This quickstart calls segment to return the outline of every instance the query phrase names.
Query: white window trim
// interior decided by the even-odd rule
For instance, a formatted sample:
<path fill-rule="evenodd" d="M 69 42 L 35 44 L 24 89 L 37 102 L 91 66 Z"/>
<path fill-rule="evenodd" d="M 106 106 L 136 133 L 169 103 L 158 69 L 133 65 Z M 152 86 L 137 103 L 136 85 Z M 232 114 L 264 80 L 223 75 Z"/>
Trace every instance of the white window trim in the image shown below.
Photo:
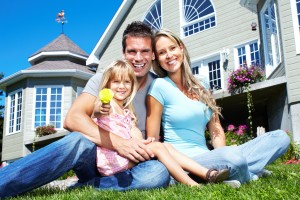
<path fill-rule="evenodd" d="M 4 135 L 11 135 L 16 134 L 21 132 L 22 128 L 22 119 L 24 102 L 24 96 L 23 92 L 24 93 L 23 89 L 20 89 L 16 90 L 8 94 L 7 101 L 8 102 L 6 112 L 7 119 L 6 122 L 6 134 Z M 20 126 L 21 126 L 20 130 L 16 131 L 15 132 L 16 120 L 17 115 L 15 113 L 14 120 L 15 122 L 14 127 L 14 131 L 10 133 L 9 130 L 10 114 L 10 110 L 11 106 L 10 101 L 11 103 L 11 95 L 13 95 L 19 92 L 22 91 L 22 106 L 21 113 L 22 111 L 21 116 L 21 122 Z M 17 101 L 17 98 L 14 100 Z M 15 105 L 17 105 L 16 103 Z"/>
<path fill-rule="evenodd" d="M 238 57 L 238 53 L 237 49 L 241 47 L 244 47 L 245 45 L 246 55 L 247 66 L 249 66 L 251 65 L 251 59 L 250 44 L 255 43 L 255 41 L 258 45 L 259 48 L 260 44 L 260 43 L 258 39 L 253 39 L 255 40 L 251 40 L 246 42 L 242 44 L 236 45 L 234 48 L 234 68 L 235 70 L 239 68 L 240 66 Z M 259 50 L 260 52 L 260 49 Z M 260 59 L 261 61 L 261 58 Z"/>
<path fill-rule="evenodd" d="M 192 65 L 190 66 L 196 66 L 203 67 L 204 65 L 204 61 L 211 60 L 211 61 L 216 60 L 218 60 L 214 58 L 219 58 L 220 60 L 220 67 L 221 85 L 221 89 L 217 90 L 214 90 L 214 93 L 220 93 L 226 90 L 225 86 L 224 71 L 223 67 L 223 63 L 225 60 L 224 56 L 222 54 L 223 51 L 219 51 L 221 52 L 213 53 L 208 55 L 202 56 L 204 57 L 197 58 L 191 61 Z M 208 74 L 207 77 L 203 77 L 207 80 L 205 80 L 209 86 L 210 88 L 209 78 Z"/>
<path fill-rule="evenodd" d="M 214 4 L 213 0 L 210 0 L 211 3 L 214 10 L 214 13 L 210 14 L 211 15 L 204 17 L 206 18 L 199 18 L 196 20 L 195 21 L 186 23 L 184 19 L 184 5 L 183 0 L 179 0 L 179 8 L 180 26 L 180 37 L 182 38 L 186 38 L 194 35 L 217 27 L 217 13 L 216 8 Z M 196 23 L 196 21 L 198 22 L 211 17 L 214 15 L 215 17 L 215 26 L 209 28 L 187 36 L 184 35 L 184 27 L 185 27 L 192 24 Z"/>
<path fill-rule="evenodd" d="M 296 54 L 300 54 L 300 37 L 299 24 L 297 15 L 296 0 L 290 0 L 291 7 L 291 11 L 292 15 L 293 25 L 295 41 L 296 50 Z"/>
<path fill-rule="evenodd" d="M 276 19 L 277 35 L 278 41 L 277 41 L 279 52 L 279 63 L 276 63 L 276 65 L 270 65 L 269 57 L 267 49 L 268 49 L 266 41 L 267 41 L 266 34 L 266 28 L 264 25 L 265 22 L 263 22 L 261 27 L 262 29 L 262 33 L 264 50 L 263 55 L 264 53 L 265 67 L 265 73 L 267 78 L 271 75 L 274 70 L 280 65 L 282 61 L 281 54 L 281 49 L 279 33 L 280 32 L 278 24 L 277 8 L 277 4 L 275 2 L 275 15 Z M 261 11 L 265 11 L 271 0 L 267 0 L 262 8 L 260 12 L 260 17 L 263 21 L 265 19 L 264 14 L 265 13 Z M 272 52 L 276 52 L 275 51 L 274 48 L 274 38 L 273 36 L 271 37 L 272 43 Z M 273 54 L 273 61 L 277 60 L 274 54 L 274 53 Z"/>
<path fill-rule="evenodd" d="M 61 109 L 61 128 L 54 128 L 57 130 L 63 130 L 63 122 L 64 114 L 63 116 L 64 106 L 64 86 L 62 85 L 37 85 L 35 86 L 34 87 L 33 105 L 32 118 L 32 130 L 35 130 L 35 118 L 36 100 L 36 89 L 39 88 L 47 88 L 47 94 L 48 94 L 48 90 L 55 87 L 60 87 L 62 88 L 62 92 Z M 50 106 L 49 104 L 51 95 L 48 95 L 47 96 L 47 103 L 46 114 L 47 112 L 46 121 L 46 125 L 48 125 L 50 120 L 49 118 L 51 116 L 47 114 L 50 113 Z"/>

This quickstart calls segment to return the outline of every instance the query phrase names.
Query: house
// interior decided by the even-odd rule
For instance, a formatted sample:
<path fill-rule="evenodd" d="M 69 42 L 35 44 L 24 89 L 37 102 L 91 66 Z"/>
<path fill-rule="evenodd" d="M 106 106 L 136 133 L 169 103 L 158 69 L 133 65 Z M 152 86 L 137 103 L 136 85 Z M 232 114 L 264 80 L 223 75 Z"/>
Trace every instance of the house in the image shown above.
<path fill-rule="evenodd" d="M 63 127 L 63 121 L 69 108 L 74 100 L 83 89 L 87 81 L 95 72 L 85 65 L 88 55 L 68 38 L 65 34 L 60 34 L 56 39 L 30 56 L 28 60 L 32 66 L 24 70 L 22 70 L 3 79 L 0 82 L 1 89 L 6 92 L 6 99 L 3 136 L 2 161 L 13 161 L 26 155 L 31 152 L 33 143 L 37 149 L 54 141 L 68 133 Z M 49 124 L 54 125 L 57 133 L 43 137 L 35 138 L 35 128 L 39 126 L 48 125 Z"/>
<path fill-rule="evenodd" d="M 247 100 L 246 93 L 231 95 L 227 90 L 227 80 L 231 72 L 237 69 L 245 63 L 249 66 L 254 64 L 260 66 L 266 74 L 266 80 L 252 85 L 251 90 L 255 110 L 253 114 L 253 127 L 262 126 L 268 131 L 279 129 L 287 130 L 293 133 L 293 141 L 300 142 L 299 112 L 300 84 L 297 78 L 300 74 L 300 69 L 296 67 L 299 62 L 299 24 L 297 16 L 300 12 L 296 10 L 296 1 L 268 0 L 226 0 L 158 0 L 148 1 L 124 0 L 114 17 L 88 58 L 87 66 L 98 66 L 98 73 L 102 71 L 110 62 L 121 54 L 121 46 L 122 32 L 129 23 L 135 20 L 141 20 L 150 25 L 153 29 L 168 28 L 180 36 L 188 48 L 191 59 L 193 73 L 201 78 L 202 83 L 211 87 L 218 104 L 223 108 L 222 112 L 223 116 L 222 121 L 223 126 L 230 124 L 246 124 L 248 117 Z"/>
<path fill-rule="evenodd" d="M 287 80 L 283 91 L 278 91 L 276 97 L 284 99 L 280 105 L 280 101 L 275 102 L 273 109 L 279 110 L 284 105 L 283 112 L 278 112 L 279 116 L 273 115 L 269 116 L 271 122 L 273 118 L 278 118 L 278 123 L 284 123 L 283 116 L 287 116 L 289 125 L 287 127 L 293 134 L 293 140 L 298 143 L 300 143 L 300 84 L 299 80 L 300 70 L 299 66 L 300 60 L 300 0 L 294 0 L 286 1 L 280 0 L 241 0 L 240 2 L 242 6 L 256 13 L 259 19 L 261 41 L 262 45 L 261 50 L 264 60 L 264 66 L 271 68 L 274 72 L 269 76 L 269 80 L 276 77 L 283 77 Z"/>
<path fill-rule="evenodd" d="M 237 69 L 242 65 L 259 65 L 265 72 L 267 80 L 251 85 L 251 91 L 255 110 L 253 114 L 253 127 L 262 126 L 268 131 L 279 129 L 287 130 L 293 133 L 293 140 L 300 143 L 300 127 L 299 123 L 300 107 L 300 84 L 297 78 L 300 74 L 300 69 L 296 67 L 300 60 L 299 23 L 297 16 L 299 15 L 299 1 L 267 0 L 157 0 L 146 1 L 136 0 L 124 0 L 112 20 L 89 56 L 77 48 L 62 49 L 65 45 L 51 45 L 59 40 L 68 40 L 65 35 L 61 35 L 54 41 L 31 56 L 29 60 L 32 64 L 31 68 L 23 70 L 0 81 L 0 85 L 6 93 L 5 127 L 3 139 L 3 153 L 2 160 L 12 160 L 23 156 L 30 152 L 30 147 L 33 142 L 35 127 L 47 123 L 55 123 L 58 131 L 54 136 L 47 136 L 37 139 L 36 144 L 42 146 L 64 135 L 66 131 L 62 129 L 62 120 L 75 97 L 79 94 L 88 79 L 94 73 L 88 69 L 96 68 L 99 73 L 114 60 L 122 57 L 122 48 L 121 43 L 123 31 L 130 22 L 137 20 L 141 20 L 148 24 L 154 29 L 167 28 L 178 34 L 185 43 L 190 54 L 193 72 L 202 82 L 205 86 L 210 87 L 217 102 L 222 108 L 223 117 L 221 121 L 224 127 L 229 124 L 239 125 L 247 123 L 248 115 L 246 93 L 230 94 L 227 89 L 227 80 L 231 72 Z M 56 106 L 58 101 L 59 106 L 52 109 L 48 95 L 52 88 L 55 92 L 54 96 Z M 48 119 L 52 110 L 57 121 Z M 42 101 L 45 96 L 49 99 Z"/>

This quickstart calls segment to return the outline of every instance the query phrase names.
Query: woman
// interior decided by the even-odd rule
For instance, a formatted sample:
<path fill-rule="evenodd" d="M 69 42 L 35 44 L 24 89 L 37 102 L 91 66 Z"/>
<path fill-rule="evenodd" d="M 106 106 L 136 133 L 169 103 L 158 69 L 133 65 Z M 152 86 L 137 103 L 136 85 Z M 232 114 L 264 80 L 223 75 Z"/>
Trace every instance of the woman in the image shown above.
<path fill-rule="evenodd" d="M 160 78 L 156 79 L 153 83 L 148 93 L 147 102 L 148 109 L 147 120 L 147 136 L 152 137 L 159 138 L 160 127 L 163 127 L 164 137 L 164 141 L 173 145 L 176 149 L 192 158 L 200 164 L 208 168 L 228 168 L 230 172 L 229 180 L 237 180 L 243 183 L 252 179 L 256 179 L 266 165 L 272 162 L 285 153 L 290 143 L 290 139 L 284 131 L 279 130 L 267 133 L 244 144 L 239 146 L 231 146 L 225 147 L 225 135 L 219 119 L 220 110 L 212 96 L 199 82 L 191 73 L 190 60 L 187 50 L 183 42 L 175 34 L 168 30 L 159 30 L 154 37 L 154 49 L 156 59 L 153 64 L 153 68 Z M 207 126 L 211 136 L 214 149 L 211 151 L 207 149 L 204 133 Z M 162 121 L 162 126 L 159 125 Z"/>

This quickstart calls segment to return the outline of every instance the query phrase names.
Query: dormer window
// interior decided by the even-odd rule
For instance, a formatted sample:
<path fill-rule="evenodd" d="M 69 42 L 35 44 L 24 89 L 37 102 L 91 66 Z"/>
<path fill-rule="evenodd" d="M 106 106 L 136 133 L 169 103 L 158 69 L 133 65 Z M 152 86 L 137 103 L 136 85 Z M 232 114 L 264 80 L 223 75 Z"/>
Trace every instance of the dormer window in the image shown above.
<path fill-rule="evenodd" d="M 147 24 L 152 28 L 150 29 L 156 30 L 160 30 L 162 27 L 161 7 L 161 0 L 158 0 L 154 2 L 148 11 L 147 11 L 144 19 L 143 22 Z"/>
<path fill-rule="evenodd" d="M 182 27 L 184 36 L 188 36 L 203 31 L 212 27 L 216 26 L 216 20 L 214 8 L 210 0 L 183 0 L 183 25 Z"/>

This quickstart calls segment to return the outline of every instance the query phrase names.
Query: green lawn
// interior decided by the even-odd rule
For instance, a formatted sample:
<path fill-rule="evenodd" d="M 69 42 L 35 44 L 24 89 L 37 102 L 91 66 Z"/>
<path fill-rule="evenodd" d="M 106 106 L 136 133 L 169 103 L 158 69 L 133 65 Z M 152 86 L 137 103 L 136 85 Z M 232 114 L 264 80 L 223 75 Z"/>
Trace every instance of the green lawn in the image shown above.
<path fill-rule="evenodd" d="M 278 162 L 267 167 L 267 169 L 273 171 L 273 176 L 262 178 L 256 181 L 251 181 L 250 183 L 244 184 L 238 189 L 231 188 L 225 184 L 205 185 L 200 188 L 193 187 L 193 188 L 182 185 L 171 186 L 167 188 L 141 191 L 142 190 L 137 190 L 124 192 L 108 191 L 97 191 L 92 188 L 88 187 L 65 191 L 41 189 L 41 188 L 12 199 L 28 199 L 32 200 L 49 199 L 102 199 L 120 199 L 124 200 L 128 199 L 132 200 L 133 199 L 176 199 L 180 200 L 189 199 L 199 199 L 203 200 L 210 199 L 243 199 L 247 200 L 252 199 L 266 200 L 275 199 L 300 199 L 300 164 L 295 165 L 295 164 L 286 165 L 282 164 L 278 160 Z"/>

